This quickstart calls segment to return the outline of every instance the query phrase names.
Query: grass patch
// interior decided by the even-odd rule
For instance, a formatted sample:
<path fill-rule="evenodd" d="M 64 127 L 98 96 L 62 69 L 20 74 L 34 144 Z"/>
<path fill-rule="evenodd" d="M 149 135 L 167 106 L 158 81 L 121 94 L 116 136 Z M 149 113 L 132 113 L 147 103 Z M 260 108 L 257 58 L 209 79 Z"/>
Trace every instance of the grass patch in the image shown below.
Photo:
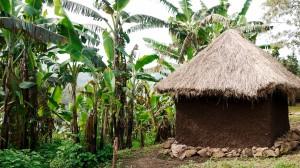
<path fill-rule="evenodd" d="M 159 143 L 158 145 L 154 145 L 145 147 L 143 148 L 127 149 L 121 150 L 118 152 L 118 156 L 120 159 L 129 158 L 140 157 L 153 151 L 154 150 L 161 149 L 161 145 Z"/>
<path fill-rule="evenodd" d="M 250 158 L 246 160 L 241 160 L 236 158 L 234 159 L 217 160 L 211 159 L 203 163 L 196 163 L 192 161 L 191 160 L 188 164 L 181 166 L 179 167 L 181 168 L 299 168 L 300 166 L 300 165 L 299 161 L 295 160 L 285 159 L 287 158 L 260 159 L 254 158 Z"/>
<path fill-rule="evenodd" d="M 291 113 L 300 112 L 300 104 L 295 105 L 297 106 L 289 106 L 289 112 Z"/>

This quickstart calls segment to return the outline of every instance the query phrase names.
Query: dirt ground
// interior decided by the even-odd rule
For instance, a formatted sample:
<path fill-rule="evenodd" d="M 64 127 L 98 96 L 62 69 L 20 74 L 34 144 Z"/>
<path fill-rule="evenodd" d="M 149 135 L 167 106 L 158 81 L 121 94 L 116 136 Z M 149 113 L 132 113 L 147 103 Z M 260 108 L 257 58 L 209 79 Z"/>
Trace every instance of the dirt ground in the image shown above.
<path fill-rule="evenodd" d="M 178 167 L 182 165 L 188 164 L 191 160 L 195 162 L 200 163 L 205 161 L 209 159 L 207 158 L 203 158 L 195 157 L 188 160 L 187 159 L 185 160 L 173 159 L 167 156 L 165 156 L 161 154 L 159 154 L 159 150 L 162 149 L 160 145 L 157 145 L 149 147 L 143 149 L 132 151 L 133 150 L 121 154 L 123 157 L 119 163 L 120 168 L 171 168 Z"/>

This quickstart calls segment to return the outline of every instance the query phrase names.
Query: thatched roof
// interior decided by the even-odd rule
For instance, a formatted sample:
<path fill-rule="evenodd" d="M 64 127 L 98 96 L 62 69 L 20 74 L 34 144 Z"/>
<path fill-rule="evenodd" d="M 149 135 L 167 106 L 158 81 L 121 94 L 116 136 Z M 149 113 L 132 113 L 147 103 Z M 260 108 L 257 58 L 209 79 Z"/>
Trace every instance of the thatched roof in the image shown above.
<path fill-rule="evenodd" d="M 242 37 L 238 31 L 234 30 L 227 30 L 217 38 L 206 48 L 190 61 L 180 67 L 166 78 L 161 81 L 156 85 L 156 89 L 160 92 L 168 92 L 174 94 L 175 96 L 182 95 L 188 96 L 207 95 L 222 95 L 226 97 L 239 97 L 252 98 L 263 97 L 277 89 L 281 89 L 289 95 L 291 94 L 300 88 L 300 79 L 287 70 L 274 58 L 269 54 Z"/>

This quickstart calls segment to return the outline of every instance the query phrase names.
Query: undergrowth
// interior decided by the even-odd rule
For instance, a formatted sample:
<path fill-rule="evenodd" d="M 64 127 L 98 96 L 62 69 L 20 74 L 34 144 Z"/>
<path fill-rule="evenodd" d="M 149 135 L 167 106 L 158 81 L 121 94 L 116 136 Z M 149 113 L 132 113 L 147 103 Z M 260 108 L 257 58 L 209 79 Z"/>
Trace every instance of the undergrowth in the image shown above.
<path fill-rule="evenodd" d="M 71 141 L 59 140 L 54 140 L 53 143 L 42 144 L 36 151 L 24 150 L 8 149 L 4 150 L 0 150 L 0 168 L 88 168 L 99 167 L 99 165 L 105 165 L 105 163 L 111 160 L 112 156 L 112 146 L 105 146 L 102 150 L 98 150 L 97 154 L 93 154 L 89 152 L 87 152 L 83 146 L 79 144 L 75 144 Z"/>

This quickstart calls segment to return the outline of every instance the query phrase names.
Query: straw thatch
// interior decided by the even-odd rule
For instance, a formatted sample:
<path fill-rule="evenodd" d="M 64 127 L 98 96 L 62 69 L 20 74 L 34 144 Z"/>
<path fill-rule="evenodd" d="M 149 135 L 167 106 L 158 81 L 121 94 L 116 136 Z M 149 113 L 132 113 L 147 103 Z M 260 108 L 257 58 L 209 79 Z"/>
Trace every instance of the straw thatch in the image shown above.
<path fill-rule="evenodd" d="M 227 30 L 217 38 L 206 48 L 202 51 L 188 63 L 184 64 L 166 78 L 161 81 L 156 85 L 156 89 L 160 92 L 168 92 L 174 94 L 175 96 L 182 95 L 188 96 L 209 95 L 222 95 L 225 97 L 238 97 L 253 98 L 262 97 L 273 92 L 276 88 L 282 90 L 290 95 L 300 88 L 300 79 L 284 68 L 276 59 L 241 36 L 237 30 Z"/>

